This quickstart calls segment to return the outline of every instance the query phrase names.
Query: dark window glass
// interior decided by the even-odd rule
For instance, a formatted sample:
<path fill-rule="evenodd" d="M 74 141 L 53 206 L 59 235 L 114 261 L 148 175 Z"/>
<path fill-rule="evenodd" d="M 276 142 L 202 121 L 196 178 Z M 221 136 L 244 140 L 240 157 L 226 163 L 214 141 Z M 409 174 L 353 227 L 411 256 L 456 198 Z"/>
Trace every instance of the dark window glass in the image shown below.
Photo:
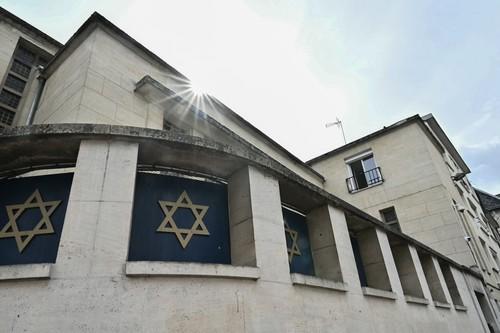
<path fill-rule="evenodd" d="M 351 163 L 350 165 L 353 176 L 356 181 L 357 188 L 360 189 L 365 188 L 369 185 L 366 179 L 365 174 L 361 160 Z"/>
<path fill-rule="evenodd" d="M 347 183 L 349 192 L 351 192 L 371 186 L 383 182 L 380 170 L 381 169 L 376 166 L 373 155 L 368 156 L 363 158 L 349 163 L 349 168 L 350 166 L 352 176 L 347 179 Z"/>
<path fill-rule="evenodd" d="M 14 119 L 15 113 L 0 107 L 0 123 L 11 125 Z M 0 125 L 0 127 L 4 127 L 2 126 Z"/>
<path fill-rule="evenodd" d="M 30 74 L 31 70 L 31 67 L 20 62 L 16 60 L 14 60 L 12 64 L 11 71 L 16 73 L 26 78 L 28 78 Z"/>
<path fill-rule="evenodd" d="M 390 207 L 380 211 L 381 216 L 383 221 L 389 226 L 395 230 L 400 231 L 400 228 L 396 212 L 394 207 Z"/>
<path fill-rule="evenodd" d="M 3 89 L 0 93 L 0 103 L 2 103 L 13 108 L 17 108 L 19 104 L 21 97 L 8 91 L 4 90 Z"/>
<path fill-rule="evenodd" d="M 22 94 L 26 85 L 26 81 L 25 81 L 14 76 L 9 74 L 6 79 L 5 83 L 5 87 L 6 86 Z"/>
<path fill-rule="evenodd" d="M 23 62 L 23 63 L 30 64 L 30 65 L 34 63 L 36 57 L 35 53 L 32 52 L 22 47 L 19 47 L 15 54 L 15 58 Z"/>

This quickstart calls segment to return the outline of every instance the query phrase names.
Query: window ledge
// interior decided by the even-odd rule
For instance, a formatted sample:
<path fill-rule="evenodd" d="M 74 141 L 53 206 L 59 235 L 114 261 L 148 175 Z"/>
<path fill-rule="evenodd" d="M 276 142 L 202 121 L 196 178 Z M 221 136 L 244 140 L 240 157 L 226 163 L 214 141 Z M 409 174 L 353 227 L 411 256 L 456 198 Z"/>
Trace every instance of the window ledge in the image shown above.
<path fill-rule="evenodd" d="M 0 281 L 15 280 L 42 279 L 50 279 L 50 272 L 52 264 L 48 263 L 44 263 L 42 264 L 26 264 L 16 265 L 0 266 Z"/>
<path fill-rule="evenodd" d="M 387 299 L 396 300 L 398 295 L 391 291 L 388 291 L 374 288 L 366 287 L 362 287 L 362 291 L 365 296 L 369 296 L 383 298 Z"/>
<path fill-rule="evenodd" d="M 339 282 L 322 278 L 295 273 L 291 273 L 291 280 L 294 285 L 298 285 L 307 286 L 326 289 L 339 291 L 343 292 L 347 292 L 347 284 L 343 282 Z"/>
<path fill-rule="evenodd" d="M 256 280 L 260 278 L 260 269 L 256 267 L 244 266 L 236 266 L 220 264 L 193 263 L 183 262 L 159 262 L 137 261 L 135 262 L 127 262 L 125 266 L 125 272 L 127 276 L 132 277 L 161 276 L 181 276 L 204 277 L 208 277 L 231 278 Z"/>
<path fill-rule="evenodd" d="M 465 311 L 463 312 L 467 311 L 467 307 L 462 305 L 454 305 L 455 310 L 460 311 Z"/>
<path fill-rule="evenodd" d="M 437 301 L 434 301 L 434 303 L 435 307 L 440 308 L 442 308 L 451 309 L 451 305 L 448 303 L 441 302 Z"/>
<path fill-rule="evenodd" d="M 422 305 L 428 305 L 430 301 L 424 298 L 417 297 L 408 295 L 405 295 L 405 299 L 407 303 L 419 304 Z"/>

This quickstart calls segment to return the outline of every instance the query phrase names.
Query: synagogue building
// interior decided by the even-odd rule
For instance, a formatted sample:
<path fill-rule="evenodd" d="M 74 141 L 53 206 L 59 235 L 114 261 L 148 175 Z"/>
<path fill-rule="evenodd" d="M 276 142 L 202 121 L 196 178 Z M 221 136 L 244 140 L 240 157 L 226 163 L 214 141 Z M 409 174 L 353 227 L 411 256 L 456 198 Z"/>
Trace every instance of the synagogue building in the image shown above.
<path fill-rule="evenodd" d="M 326 170 L 300 160 L 214 97 L 193 95 L 188 78 L 96 12 L 63 45 L 7 10 L 0 8 L 0 269 L 0 321 L 7 332 L 453 332 L 499 332 L 499 312 L 482 271 L 474 267 L 475 259 L 446 249 L 384 221 L 346 191 L 360 191 L 360 180 L 332 182 L 334 170 Z M 364 154 L 350 177 L 360 177 L 359 166 L 371 168 Z M 373 177 L 385 177 L 388 186 L 390 177 L 383 168 Z"/>

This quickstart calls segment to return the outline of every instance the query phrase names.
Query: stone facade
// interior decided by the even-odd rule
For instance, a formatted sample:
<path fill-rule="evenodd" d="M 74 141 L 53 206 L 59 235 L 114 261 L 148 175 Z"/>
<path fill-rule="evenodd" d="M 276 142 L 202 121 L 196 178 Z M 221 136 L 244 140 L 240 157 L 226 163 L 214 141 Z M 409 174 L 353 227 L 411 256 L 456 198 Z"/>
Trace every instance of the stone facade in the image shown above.
<path fill-rule="evenodd" d="M 498 323 L 480 275 L 408 236 L 393 232 L 377 220 L 335 196 L 329 176 L 323 185 L 323 177 L 212 98 L 191 106 L 184 90 L 189 86 L 188 80 L 98 14 L 94 14 L 63 48 L 42 73 L 46 84 L 32 125 L 1 129 L 0 135 L 0 176 L 28 178 L 36 169 L 38 174 L 72 172 L 73 177 L 55 264 L 0 265 L 0 318 L 9 332 L 102 332 L 200 332 L 359 332 L 488 332 L 488 325 L 498 331 Z M 228 194 L 231 265 L 190 262 L 127 261 L 137 172 L 147 170 L 162 172 L 167 170 L 217 179 L 227 184 Z M 315 276 L 290 272 L 282 206 L 294 207 L 306 216 Z M 29 29 L 26 23 L 4 20 L 1 27 L 17 24 Z M 431 175 L 428 183 L 438 183 L 439 175 Z M 366 284 L 361 284 L 361 270 L 366 273 Z M 173 126 L 163 131 L 165 122 Z M 353 248 L 354 237 L 359 251 Z"/>
<path fill-rule="evenodd" d="M 312 160 L 311 165 L 326 178 L 325 187 L 328 191 L 361 208 L 373 216 L 382 219 L 381 211 L 394 206 L 401 231 L 409 235 L 464 265 L 474 267 L 482 272 L 491 293 L 496 301 L 500 301 L 499 276 L 499 263 L 493 256 L 499 251 L 499 240 L 495 237 L 496 231 L 489 227 L 476 194 L 465 176 L 454 182 L 453 176 L 467 171 L 460 168 L 445 144 L 425 121 L 415 117 L 382 130 L 380 134 L 364 138 L 340 148 L 317 159 Z M 345 179 L 350 176 L 348 163 L 351 157 L 364 152 L 370 152 L 380 170 L 383 180 L 365 188 L 349 192 Z"/>

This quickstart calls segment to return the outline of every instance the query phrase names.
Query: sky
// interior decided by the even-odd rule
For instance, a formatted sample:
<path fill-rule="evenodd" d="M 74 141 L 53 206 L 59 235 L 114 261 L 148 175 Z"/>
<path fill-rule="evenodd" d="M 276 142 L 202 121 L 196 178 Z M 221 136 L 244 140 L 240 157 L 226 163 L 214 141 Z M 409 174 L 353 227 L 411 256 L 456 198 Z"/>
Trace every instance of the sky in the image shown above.
<path fill-rule="evenodd" d="M 496 0 L 487 1 L 425 0 L 364 1 L 358 0 L 271 0 L 161 0 L 85 0 L 62 1 L 0 0 L 0 5 L 63 43 L 69 38 L 92 12 L 96 10 L 193 81 L 196 87 L 216 97 L 298 157 L 304 161 L 343 145 L 342 134 L 336 126 L 325 128 L 325 124 L 341 118 L 347 139 L 351 141 L 412 115 L 433 113 L 473 172 L 469 177 L 473 185 L 494 194 L 500 193 L 500 19 L 500 3 Z"/>

